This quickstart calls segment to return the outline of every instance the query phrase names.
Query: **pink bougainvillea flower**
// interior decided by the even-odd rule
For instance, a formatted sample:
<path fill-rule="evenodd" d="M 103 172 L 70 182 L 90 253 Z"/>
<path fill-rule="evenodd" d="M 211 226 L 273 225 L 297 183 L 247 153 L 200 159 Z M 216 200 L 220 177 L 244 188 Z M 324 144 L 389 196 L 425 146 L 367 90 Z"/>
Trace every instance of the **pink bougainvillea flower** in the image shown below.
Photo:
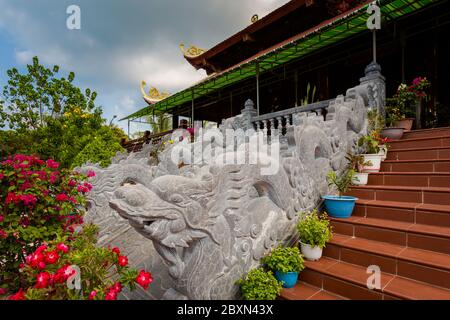
<path fill-rule="evenodd" d="M 54 281 L 57 283 L 62 283 L 66 281 L 67 281 L 68 278 L 76 273 L 76 269 L 75 271 L 69 264 L 67 264 L 57 270 L 54 276 Z"/>
<path fill-rule="evenodd" d="M 119 282 L 116 283 L 109 289 L 115 291 L 116 293 L 120 293 L 122 291 L 123 287 L 121 283 Z"/>
<path fill-rule="evenodd" d="M 20 195 L 20 199 L 24 204 L 25 205 L 30 206 L 34 206 L 36 204 L 37 200 L 37 199 L 34 195 L 28 194 L 23 194 L 25 195 Z"/>
<path fill-rule="evenodd" d="M 121 254 L 121 252 L 119 248 L 118 247 L 114 247 L 111 251 L 116 254 L 119 255 Z"/>
<path fill-rule="evenodd" d="M 5 295 L 7 292 L 8 291 L 4 288 L 0 288 L 0 295 Z"/>
<path fill-rule="evenodd" d="M 75 197 L 74 196 L 70 196 L 69 199 L 69 201 L 73 203 L 73 204 L 77 204 L 78 203 Z"/>
<path fill-rule="evenodd" d="M 96 298 L 97 293 L 98 292 L 94 290 L 90 292 L 89 297 L 88 299 L 90 300 L 94 300 L 95 296 Z"/>
<path fill-rule="evenodd" d="M 53 264 L 57 262 L 59 258 L 59 256 L 57 252 L 55 251 L 50 251 L 45 254 L 45 262 L 48 264 Z"/>
<path fill-rule="evenodd" d="M 28 181 L 26 181 L 26 182 L 22 184 L 19 188 L 19 190 L 24 191 L 33 187 L 33 185 Z"/>
<path fill-rule="evenodd" d="M 46 251 L 48 247 L 46 246 L 48 245 L 43 244 L 45 245 L 41 245 L 34 251 L 37 253 L 44 253 L 45 249 Z"/>
<path fill-rule="evenodd" d="M 68 201 L 69 199 L 69 198 L 66 194 L 62 193 L 60 194 L 58 194 L 55 199 L 57 200 L 55 201 L 61 202 Z"/>
<path fill-rule="evenodd" d="M 50 279 L 51 277 L 49 273 L 47 272 L 40 272 L 36 277 L 36 281 L 35 288 L 41 289 L 47 287 Z"/>
<path fill-rule="evenodd" d="M 128 262 L 128 258 L 125 256 L 119 256 L 118 259 L 118 264 L 122 267 L 123 267 L 127 266 Z"/>
<path fill-rule="evenodd" d="M 69 187 L 73 187 L 77 185 L 77 182 L 76 181 L 71 179 L 70 181 L 69 179 L 68 185 Z"/>
<path fill-rule="evenodd" d="M 52 172 L 49 179 L 50 183 L 54 184 L 55 183 L 57 182 L 58 178 L 59 172 L 55 171 L 56 172 Z"/>
<path fill-rule="evenodd" d="M 117 292 L 113 290 L 110 290 L 106 292 L 105 297 L 104 299 L 107 300 L 117 300 Z"/>
<path fill-rule="evenodd" d="M 46 164 L 48 168 L 53 169 L 57 169 L 59 167 L 59 163 L 53 160 L 54 159 L 50 159 L 46 161 Z"/>
<path fill-rule="evenodd" d="M 0 173 L 0 180 L 1 180 L 5 177 L 3 173 Z"/>
<path fill-rule="evenodd" d="M 0 222 L 1 224 L 4 220 L 4 216 L 2 215 L 0 215 Z"/>
<path fill-rule="evenodd" d="M 94 171 L 90 170 L 87 172 L 87 177 L 95 177 L 96 175 L 96 173 Z"/>
<path fill-rule="evenodd" d="M 7 299 L 11 300 L 26 300 L 25 292 L 24 292 L 22 288 L 20 288 L 20 290 L 16 293 L 12 295 Z"/>
<path fill-rule="evenodd" d="M 66 244 L 62 243 L 59 243 L 56 247 L 56 249 L 64 253 L 68 253 L 69 252 L 69 248 Z"/>
<path fill-rule="evenodd" d="M 7 204 L 13 203 L 16 204 L 20 202 L 20 196 L 16 194 L 13 192 L 9 192 L 6 197 L 5 202 Z"/>
<path fill-rule="evenodd" d="M 153 279 L 151 273 L 143 270 L 141 270 L 135 280 L 140 286 L 146 290 L 148 287 L 153 281 Z"/>
<path fill-rule="evenodd" d="M 0 229 L 0 239 L 5 239 L 9 236 L 8 235 L 4 230 Z"/>

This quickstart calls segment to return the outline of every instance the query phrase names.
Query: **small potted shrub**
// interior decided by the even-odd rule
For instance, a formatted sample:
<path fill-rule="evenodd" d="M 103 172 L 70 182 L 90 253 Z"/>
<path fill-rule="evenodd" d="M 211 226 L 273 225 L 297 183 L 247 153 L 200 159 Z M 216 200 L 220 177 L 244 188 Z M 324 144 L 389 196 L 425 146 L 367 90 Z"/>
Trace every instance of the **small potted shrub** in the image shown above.
<path fill-rule="evenodd" d="M 297 283 L 298 277 L 299 272 L 304 269 L 303 261 L 304 261 L 299 251 L 298 247 L 284 247 L 280 245 L 276 248 L 272 250 L 270 254 L 262 258 L 262 263 L 264 264 L 271 270 L 275 272 L 275 276 L 277 280 L 281 282 L 284 288 L 289 288 L 293 287 Z"/>
<path fill-rule="evenodd" d="M 331 226 L 326 214 L 324 212 L 320 217 L 316 209 L 307 213 L 303 213 L 297 225 L 297 229 L 299 233 L 301 249 L 303 256 L 308 260 L 316 261 L 321 258 L 323 249 L 332 236 Z"/>
<path fill-rule="evenodd" d="M 402 120 L 401 112 L 399 108 L 395 106 L 395 102 L 392 102 L 392 99 L 387 99 L 388 102 L 391 101 L 391 105 L 387 105 L 386 108 L 387 115 L 386 116 L 386 126 L 381 132 L 381 136 L 388 139 L 397 140 L 401 139 L 403 135 L 405 129 L 408 125 L 407 124 L 399 125 L 398 123 L 401 118 Z M 409 119 L 412 123 L 413 120 Z"/>
<path fill-rule="evenodd" d="M 346 169 L 343 173 L 339 175 L 335 171 L 330 171 L 327 176 L 328 185 L 336 188 L 338 192 L 338 196 L 330 195 L 322 196 L 322 199 L 324 199 L 326 209 L 329 215 L 336 218 L 349 218 L 354 210 L 355 203 L 358 198 L 350 196 L 342 196 L 347 191 L 353 180 L 354 175 L 355 171 Z"/>
<path fill-rule="evenodd" d="M 368 174 L 370 173 L 364 172 L 363 173 L 363 169 L 372 165 L 373 164 L 369 161 L 365 161 L 365 159 L 363 155 L 358 155 L 350 153 L 348 153 L 346 157 L 349 163 L 348 166 L 349 169 L 354 171 L 354 175 L 352 180 L 352 184 L 355 185 L 366 185 L 368 182 Z"/>
<path fill-rule="evenodd" d="M 255 269 L 252 269 L 249 273 L 235 283 L 240 286 L 240 288 L 242 295 L 245 300 L 275 300 L 280 293 L 282 288 L 281 284 L 276 279 L 271 271 L 266 272 L 263 268 L 259 268 Z"/>
<path fill-rule="evenodd" d="M 362 136 L 358 141 L 358 146 L 362 148 L 366 153 L 362 154 L 364 158 L 364 162 L 370 162 L 372 165 L 365 166 L 362 170 L 365 172 L 379 172 L 381 165 L 381 160 L 384 155 L 380 154 L 379 137 L 378 133 L 376 131 L 372 131 L 369 135 Z"/>

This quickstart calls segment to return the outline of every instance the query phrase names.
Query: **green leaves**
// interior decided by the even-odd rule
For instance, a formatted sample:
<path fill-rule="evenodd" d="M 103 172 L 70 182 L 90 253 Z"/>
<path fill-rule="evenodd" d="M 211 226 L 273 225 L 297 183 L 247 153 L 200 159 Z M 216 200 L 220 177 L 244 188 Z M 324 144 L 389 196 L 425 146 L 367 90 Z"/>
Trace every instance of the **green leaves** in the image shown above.
<path fill-rule="evenodd" d="M 297 229 L 299 233 L 300 239 L 302 243 L 311 245 L 312 246 L 317 246 L 321 248 L 325 247 L 327 242 L 331 239 L 332 235 L 330 223 L 325 212 L 322 216 L 319 216 L 317 210 L 314 210 L 310 212 L 305 212 L 300 215 L 300 219 L 297 225 Z"/>
<path fill-rule="evenodd" d="M 285 273 L 290 272 L 299 272 L 304 269 L 304 261 L 299 251 L 298 247 L 284 247 L 280 245 L 277 248 L 273 249 L 271 253 L 262 259 L 262 263 L 266 265 L 269 269 L 273 271 L 277 271 Z"/>
<path fill-rule="evenodd" d="M 352 182 L 355 172 L 355 171 L 351 169 L 349 170 L 345 170 L 342 174 L 338 175 L 335 171 L 331 171 L 328 173 L 326 178 L 329 186 L 334 186 L 337 190 L 340 196 L 347 192 L 348 189 Z"/>
<path fill-rule="evenodd" d="M 271 271 L 266 272 L 261 268 L 251 270 L 246 276 L 236 282 L 240 286 L 242 295 L 245 300 L 275 300 L 280 293 L 282 288 L 282 286 L 276 279 Z"/>

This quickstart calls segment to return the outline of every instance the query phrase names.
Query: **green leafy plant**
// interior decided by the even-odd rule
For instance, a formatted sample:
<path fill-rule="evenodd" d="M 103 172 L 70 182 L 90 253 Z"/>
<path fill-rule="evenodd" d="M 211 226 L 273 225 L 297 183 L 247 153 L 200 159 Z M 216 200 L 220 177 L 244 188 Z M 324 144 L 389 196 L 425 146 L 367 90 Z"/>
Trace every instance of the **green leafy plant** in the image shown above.
<path fill-rule="evenodd" d="M 102 110 L 94 104 L 98 93 L 89 89 L 83 90 L 74 85 L 75 75 L 72 71 L 66 76 L 59 76 L 59 66 L 48 68 L 40 63 L 38 58 L 34 56 L 32 64 L 27 65 L 27 71 L 22 73 L 15 67 L 7 71 L 8 80 L 0 100 L 0 128 L 9 128 L 8 132 L 1 135 L 0 159 L 12 154 L 37 154 L 42 160 L 51 158 L 60 163 L 61 167 L 70 168 L 74 166 L 74 160 L 81 151 L 94 140 L 99 139 L 104 141 L 103 146 L 112 143 L 115 147 L 105 149 L 102 153 L 103 157 L 100 161 L 107 161 L 116 154 L 117 144 L 125 135 L 122 130 L 116 127 L 106 125 L 102 115 Z M 83 161 L 87 154 L 93 155 L 91 147 L 84 151 Z M 99 162 L 99 158 L 89 159 L 93 162 Z"/>
<path fill-rule="evenodd" d="M 369 110 L 367 114 L 368 120 L 368 128 L 369 132 L 376 131 L 374 132 L 380 133 L 383 128 L 384 128 L 385 124 L 385 120 L 383 116 L 376 110 Z"/>
<path fill-rule="evenodd" d="M 338 192 L 339 197 L 342 197 L 344 193 L 346 193 L 348 189 L 352 182 L 353 178 L 355 174 L 355 171 L 351 169 L 350 170 L 346 169 L 343 173 L 338 175 L 335 171 L 331 171 L 327 174 L 327 178 L 326 178 L 329 186 L 331 186 L 335 187 Z"/>
<path fill-rule="evenodd" d="M 275 300 L 280 293 L 282 288 L 282 286 L 276 279 L 271 271 L 266 271 L 262 268 L 258 268 L 256 269 L 252 269 L 249 273 L 236 282 L 238 286 L 239 284 L 242 295 L 245 300 Z"/>
<path fill-rule="evenodd" d="M 304 260 L 297 247 L 284 247 L 280 245 L 276 248 L 272 250 L 270 254 L 262 258 L 262 263 L 266 265 L 270 270 L 277 271 L 284 273 L 291 272 L 299 272 L 304 269 Z"/>
<path fill-rule="evenodd" d="M 0 163 L 0 283 L 8 285 L 9 290 L 13 290 L 21 285 L 21 275 L 18 270 L 20 264 L 24 262 L 26 256 L 45 241 L 50 241 L 63 234 L 71 234 L 74 230 L 72 226 L 81 223 L 84 212 L 85 196 L 93 187 L 86 180 L 96 174 L 90 170 L 87 176 L 64 169 L 60 170 L 57 162 L 51 159 L 44 161 L 35 156 L 15 155 Z"/>
<path fill-rule="evenodd" d="M 301 104 L 300 105 L 302 106 L 310 104 L 316 101 L 316 86 L 313 87 L 312 92 L 311 91 L 311 86 L 309 82 L 307 85 L 306 92 L 306 96 L 301 100 Z"/>
<path fill-rule="evenodd" d="M 358 146 L 362 148 L 366 154 L 377 154 L 381 148 L 379 147 L 380 141 L 379 135 L 376 131 L 372 131 L 370 134 L 366 135 L 360 137 L 358 141 Z"/>
<path fill-rule="evenodd" d="M 136 289 L 136 283 L 146 289 L 153 279 L 150 273 L 143 270 L 139 271 L 129 267 L 127 257 L 121 253 L 119 248 L 108 249 L 96 246 L 98 227 L 92 224 L 85 224 L 82 229 L 69 238 L 65 236 L 59 237 L 52 242 L 43 244 L 27 257 L 25 262 L 21 268 L 21 272 L 26 279 L 26 286 L 9 297 L 13 300 L 116 300 L 123 287 L 128 287 L 131 291 Z M 68 286 L 70 282 L 74 286 Z"/>
<path fill-rule="evenodd" d="M 357 154 L 347 153 L 346 158 L 348 162 L 348 166 L 346 167 L 350 170 L 352 170 L 355 172 L 362 172 L 362 169 L 366 166 L 371 166 L 373 162 L 369 161 L 365 161 L 365 159 L 363 155 Z"/>
<path fill-rule="evenodd" d="M 327 242 L 331 239 L 332 235 L 332 229 L 326 213 L 323 213 L 320 217 L 317 210 L 314 210 L 310 212 L 305 212 L 301 214 L 301 217 L 297 225 L 297 229 L 299 233 L 300 239 L 303 244 L 308 244 L 312 246 L 317 246 L 320 248 L 324 248 Z"/>

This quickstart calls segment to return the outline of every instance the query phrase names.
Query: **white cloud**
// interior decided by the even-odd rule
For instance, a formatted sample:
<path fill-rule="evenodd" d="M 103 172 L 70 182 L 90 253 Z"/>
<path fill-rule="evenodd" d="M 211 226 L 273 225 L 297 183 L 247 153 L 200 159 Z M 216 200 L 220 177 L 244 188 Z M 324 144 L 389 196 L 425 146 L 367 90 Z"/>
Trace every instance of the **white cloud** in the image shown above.
<path fill-rule="evenodd" d="M 14 59 L 20 66 L 30 62 L 33 55 L 38 55 L 41 61 L 50 66 L 56 64 L 61 65 L 61 74 L 65 75 L 69 71 L 75 71 L 78 86 L 90 88 L 98 92 L 97 102 L 104 107 L 105 118 L 111 119 L 114 114 L 124 116 L 144 106 L 139 88 L 140 81 L 144 80 L 149 84 L 163 91 L 174 93 L 191 85 L 207 75 L 202 71 L 197 71 L 185 61 L 178 47 L 179 43 L 194 44 L 200 47 L 209 48 L 250 24 L 250 19 L 253 14 L 258 14 L 260 18 L 289 0 L 248 0 L 234 1 L 212 0 L 151 0 L 147 1 L 135 0 L 76 0 L 77 4 L 81 7 L 82 29 L 70 31 L 66 27 L 66 7 L 73 3 L 68 0 L 41 0 L 37 1 L 21 0 L 0 0 L 0 30 L 12 38 Z"/>

